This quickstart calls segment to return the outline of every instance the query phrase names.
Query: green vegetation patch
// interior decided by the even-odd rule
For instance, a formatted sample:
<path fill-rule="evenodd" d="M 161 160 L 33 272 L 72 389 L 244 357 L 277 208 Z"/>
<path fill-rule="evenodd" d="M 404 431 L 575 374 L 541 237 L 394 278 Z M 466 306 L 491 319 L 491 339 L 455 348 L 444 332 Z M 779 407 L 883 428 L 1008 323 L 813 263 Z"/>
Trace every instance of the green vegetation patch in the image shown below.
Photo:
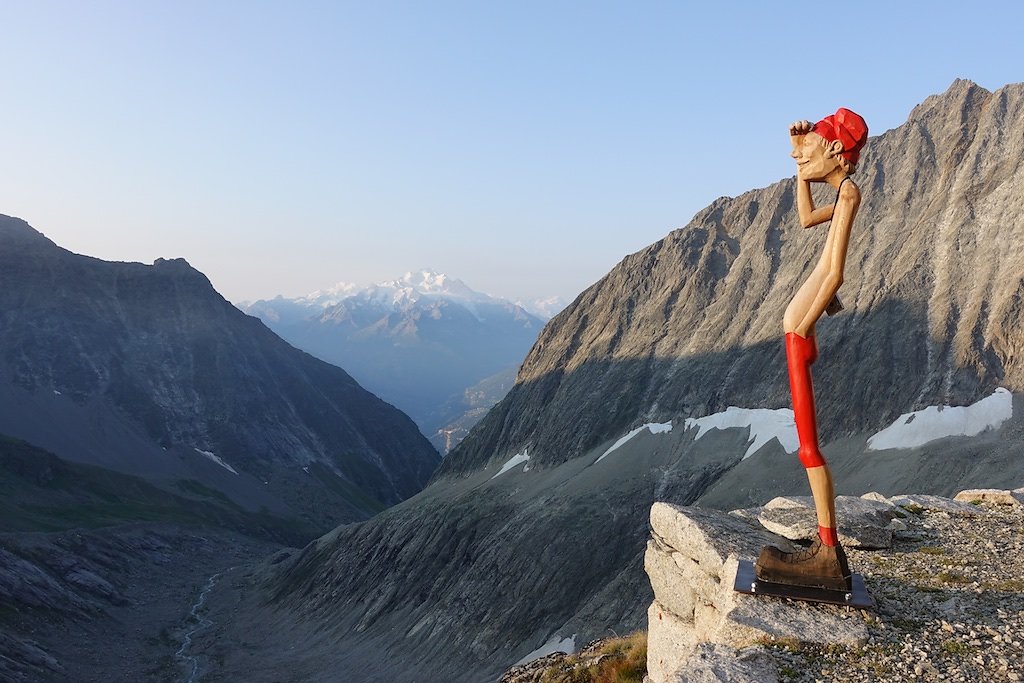
<path fill-rule="evenodd" d="M 949 571 L 941 571 L 937 576 L 937 579 L 944 584 L 956 584 L 956 585 L 968 583 L 970 579 L 959 572 Z"/>
<path fill-rule="evenodd" d="M 981 585 L 982 589 L 1008 592 L 1015 593 L 1024 593 L 1024 579 L 1020 578 L 1011 578 L 1007 579 L 993 580 L 984 581 Z"/>
<path fill-rule="evenodd" d="M 958 659 L 967 655 L 971 650 L 970 646 L 962 641 L 954 639 L 947 639 L 941 644 L 940 649 L 941 653 L 946 656 Z"/>

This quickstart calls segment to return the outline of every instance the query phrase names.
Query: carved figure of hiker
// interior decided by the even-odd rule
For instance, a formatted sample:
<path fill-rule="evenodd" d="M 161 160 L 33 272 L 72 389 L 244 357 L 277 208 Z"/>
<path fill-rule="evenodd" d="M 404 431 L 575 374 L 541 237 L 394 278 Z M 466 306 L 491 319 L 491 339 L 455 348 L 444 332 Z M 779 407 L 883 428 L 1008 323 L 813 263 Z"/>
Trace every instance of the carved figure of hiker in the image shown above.
<path fill-rule="evenodd" d="M 794 414 L 799 442 L 799 458 L 806 471 L 814 500 L 819 527 L 818 539 L 806 550 L 788 553 L 767 545 L 762 551 L 755 566 L 756 578 L 765 581 L 848 591 L 851 585 L 851 574 L 845 553 L 838 541 L 833 481 L 829 467 L 819 449 L 811 368 L 818 356 L 815 325 L 824 312 L 832 314 L 842 309 L 837 293 L 843 282 L 845 261 L 852 226 L 861 201 L 860 190 L 851 178 L 868 134 L 867 124 L 858 114 L 841 107 L 836 113 L 812 125 L 807 121 L 795 122 L 789 129 L 793 150 L 791 155 L 797 162 L 797 204 L 801 227 L 808 228 L 831 221 L 821 258 L 786 309 L 783 322 L 788 369 Z M 811 183 L 826 182 L 837 190 L 836 202 L 830 206 L 815 207 L 811 192 Z"/>

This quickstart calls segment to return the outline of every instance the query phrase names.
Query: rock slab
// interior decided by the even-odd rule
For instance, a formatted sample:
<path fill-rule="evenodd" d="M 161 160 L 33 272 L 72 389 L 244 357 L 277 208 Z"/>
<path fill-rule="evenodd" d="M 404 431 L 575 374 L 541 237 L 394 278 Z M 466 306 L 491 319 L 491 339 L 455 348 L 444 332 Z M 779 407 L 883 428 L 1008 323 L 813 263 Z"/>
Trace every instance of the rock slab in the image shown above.
<path fill-rule="evenodd" d="M 704 643 L 697 647 L 685 670 L 675 672 L 669 679 L 670 683 L 748 683 L 753 680 L 762 683 L 776 683 L 778 679 L 774 662 L 762 647 L 751 647 L 740 650 L 726 646 Z"/>
<path fill-rule="evenodd" d="M 883 500 L 862 497 L 838 496 L 836 500 L 836 512 L 840 542 L 846 547 L 861 548 L 887 548 L 892 546 L 894 528 L 892 524 L 898 513 L 895 505 Z M 764 506 L 757 515 L 758 521 L 769 531 L 795 541 L 812 540 L 818 535 L 818 522 L 812 497 L 807 496 L 777 497 Z"/>
<path fill-rule="evenodd" d="M 758 667 L 753 658 L 741 659 L 739 651 L 766 641 L 780 640 L 797 643 L 839 643 L 857 646 L 867 641 L 867 630 L 860 615 L 836 607 L 758 597 L 734 592 L 733 587 L 740 559 L 755 559 L 763 546 L 769 544 L 791 551 L 790 542 L 756 525 L 755 521 L 718 511 L 657 502 L 651 509 L 652 538 L 645 554 L 645 565 L 656 597 L 648 612 L 648 673 L 651 683 L 715 680 L 774 680 L 763 676 L 750 677 L 750 667 Z"/>
<path fill-rule="evenodd" d="M 991 503 L 1001 505 L 1024 506 L 1024 488 L 1012 490 L 986 489 L 970 489 L 959 492 L 954 496 L 954 500 L 968 504 L 978 501 Z"/>
<path fill-rule="evenodd" d="M 912 494 L 899 494 L 888 499 L 897 506 L 910 509 L 919 508 L 932 512 L 943 512 L 949 514 L 962 514 L 971 516 L 988 514 L 985 509 L 962 501 L 934 495 Z"/>

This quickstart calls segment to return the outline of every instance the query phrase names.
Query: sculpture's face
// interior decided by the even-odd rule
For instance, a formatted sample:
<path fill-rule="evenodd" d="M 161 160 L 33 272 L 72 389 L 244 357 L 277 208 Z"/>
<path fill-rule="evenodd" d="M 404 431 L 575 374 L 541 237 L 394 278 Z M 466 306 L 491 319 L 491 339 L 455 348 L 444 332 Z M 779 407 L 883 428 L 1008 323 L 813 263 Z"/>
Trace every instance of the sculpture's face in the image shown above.
<path fill-rule="evenodd" d="M 797 174 L 799 179 L 807 181 L 823 181 L 831 173 L 840 167 L 840 163 L 833 149 L 839 143 L 830 143 L 813 131 L 801 136 L 795 137 L 791 155 L 796 161 L 798 167 Z"/>

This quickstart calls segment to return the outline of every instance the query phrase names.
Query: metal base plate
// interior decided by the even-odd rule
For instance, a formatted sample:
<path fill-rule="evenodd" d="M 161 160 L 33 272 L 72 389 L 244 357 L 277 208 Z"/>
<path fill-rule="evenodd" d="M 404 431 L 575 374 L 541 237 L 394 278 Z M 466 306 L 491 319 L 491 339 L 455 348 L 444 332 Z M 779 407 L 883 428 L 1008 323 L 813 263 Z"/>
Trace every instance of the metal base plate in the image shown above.
<path fill-rule="evenodd" d="M 812 587 L 777 583 L 758 580 L 755 574 L 754 563 L 741 559 L 734 586 L 735 591 L 748 594 L 780 597 L 803 601 L 824 603 L 871 609 L 875 606 L 874 601 L 868 593 L 862 575 L 852 574 L 852 591 L 848 592 Z"/>

